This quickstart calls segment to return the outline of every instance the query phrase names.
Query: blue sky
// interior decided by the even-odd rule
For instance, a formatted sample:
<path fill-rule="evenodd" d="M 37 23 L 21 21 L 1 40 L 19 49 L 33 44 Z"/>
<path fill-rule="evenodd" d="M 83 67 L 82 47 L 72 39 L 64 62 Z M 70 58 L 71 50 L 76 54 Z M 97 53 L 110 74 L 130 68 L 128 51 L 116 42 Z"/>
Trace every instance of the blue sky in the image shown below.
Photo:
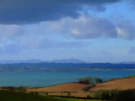
<path fill-rule="evenodd" d="M 62 59 L 67 59 L 74 58 L 82 60 L 89 62 L 135 62 L 135 17 L 135 0 L 0 0 L 0 60 L 18 60 L 39 59 L 47 61 Z"/>

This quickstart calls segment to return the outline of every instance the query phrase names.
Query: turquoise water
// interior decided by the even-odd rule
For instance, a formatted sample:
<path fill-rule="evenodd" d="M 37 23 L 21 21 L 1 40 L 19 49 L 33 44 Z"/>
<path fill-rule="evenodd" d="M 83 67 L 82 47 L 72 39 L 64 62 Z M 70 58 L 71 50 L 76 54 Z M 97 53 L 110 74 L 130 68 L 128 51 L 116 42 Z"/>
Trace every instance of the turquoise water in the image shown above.
<path fill-rule="evenodd" d="M 0 86 L 23 86 L 36 87 L 40 87 L 53 85 L 63 83 L 70 82 L 74 82 L 78 80 L 79 78 L 88 77 L 99 77 L 105 80 L 107 80 L 111 78 L 119 78 L 128 76 L 133 75 L 135 75 L 135 70 L 118 70 L 104 71 L 100 71 L 96 70 L 98 71 L 93 71 L 77 72 L 0 72 Z"/>

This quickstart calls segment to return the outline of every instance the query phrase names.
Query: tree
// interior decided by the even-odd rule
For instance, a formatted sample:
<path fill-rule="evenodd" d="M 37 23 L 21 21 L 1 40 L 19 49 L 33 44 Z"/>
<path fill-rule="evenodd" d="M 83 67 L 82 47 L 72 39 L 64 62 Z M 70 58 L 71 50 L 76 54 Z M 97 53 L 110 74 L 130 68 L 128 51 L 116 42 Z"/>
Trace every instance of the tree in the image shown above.
<path fill-rule="evenodd" d="M 86 84 L 94 84 L 94 82 L 93 78 L 89 77 L 90 78 L 83 78 L 79 79 L 79 83 Z"/>
<path fill-rule="evenodd" d="M 103 80 L 100 78 L 95 78 L 96 85 L 98 83 L 103 83 Z"/>

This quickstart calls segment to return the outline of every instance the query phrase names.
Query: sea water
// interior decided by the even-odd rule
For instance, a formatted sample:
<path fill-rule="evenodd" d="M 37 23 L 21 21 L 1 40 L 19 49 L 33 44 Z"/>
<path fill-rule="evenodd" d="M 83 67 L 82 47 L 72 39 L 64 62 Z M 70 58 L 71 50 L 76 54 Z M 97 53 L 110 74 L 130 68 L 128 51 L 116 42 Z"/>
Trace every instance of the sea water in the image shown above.
<path fill-rule="evenodd" d="M 135 75 L 135 70 L 90 70 L 92 71 L 75 72 L 0 72 L 0 86 L 20 86 L 37 87 L 41 87 L 55 85 L 63 83 L 72 82 L 77 82 L 79 78 L 92 77 L 99 77 L 103 79 L 104 80 L 108 80 L 112 78 L 120 78 L 129 76 L 134 75 Z"/>

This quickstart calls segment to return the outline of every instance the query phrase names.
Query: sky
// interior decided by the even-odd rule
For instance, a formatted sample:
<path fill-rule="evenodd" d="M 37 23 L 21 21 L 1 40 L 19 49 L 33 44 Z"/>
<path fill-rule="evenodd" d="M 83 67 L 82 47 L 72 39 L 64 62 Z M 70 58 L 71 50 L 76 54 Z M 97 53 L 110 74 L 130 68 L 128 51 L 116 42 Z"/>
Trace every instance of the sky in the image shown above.
<path fill-rule="evenodd" d="M 102 63 L 109 62 L 113 63 L 126 62 L 135 62 L 135 4 L 135 0 L 0 0 L 0 60 L 21 60 L 38 59 L 46 61 L 49 61 L 63 59 L 71 59 L 69 58 L 79 59 L 88 62 L 93 62 L 97 63 L 98 62 Z"/>

